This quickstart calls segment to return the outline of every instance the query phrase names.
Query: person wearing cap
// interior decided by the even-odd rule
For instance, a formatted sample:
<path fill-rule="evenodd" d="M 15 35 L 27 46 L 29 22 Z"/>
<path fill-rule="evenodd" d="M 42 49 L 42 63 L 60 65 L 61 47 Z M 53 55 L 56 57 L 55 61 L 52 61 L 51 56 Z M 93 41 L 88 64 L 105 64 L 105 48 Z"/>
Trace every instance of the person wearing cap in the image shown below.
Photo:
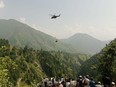
<path fill-rule="evenodd" d="M 61 82 L 60 80 L 59 85 L 58 87 L 63 87 L 62 83 Z"/>
<path fill-rule="evenodd" d="M 115 87 L 115 82 L 112 82 L 111 84 L 112 86 L 110 87 Z"/>
<path fill-rule="evenodd" d="M 79 77 L 79 87 L 83 87 L 83 79 L 81 75 Z"/>
<path fill-rule="evenodd" d="M 98 81 L 98 83 L 94 86 L 97 87 L 104 87 L 102 86 L 100 81 Z"/>

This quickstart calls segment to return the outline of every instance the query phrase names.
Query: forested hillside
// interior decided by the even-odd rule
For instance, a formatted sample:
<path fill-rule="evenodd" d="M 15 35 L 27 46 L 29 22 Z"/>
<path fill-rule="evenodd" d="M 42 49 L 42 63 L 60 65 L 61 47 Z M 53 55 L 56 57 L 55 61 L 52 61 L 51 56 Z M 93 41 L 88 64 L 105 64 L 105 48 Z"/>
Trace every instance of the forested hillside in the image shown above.
<path fill-rule="evenodd" d="M 0 39 L 0 78 L 1 76 L 0 81 L 0 86 L 3 87 L 12 87 L 17 85 L 23 82 L 24 83 L 33 85 L 35 83 L 39 83 L 37 82 L 41 81 L 42 77 L 43 77 L 46 75 L 43 73 L 38 60 L 37 59 L 37 53 L 32 49 L 30 48 L 29 50 L 26 46 L 24 49 L 16 47 L 10 45 L 8 40 L 2 39 Z"/>
<path fill-rule="evenodd" d="M 62 39 L 63 42 L 70 44 L 76 49 L 79 50 L 79 51 L 87 54 L 87 53 L 91 54 L 95 54 L 99 52 L 100 52 L 100 51 L 104 46 L 105 48 L 105 44 L 109 42 L 107 40 L 107 42 L 99 40 L 87 34 L 81 33 L 76 33 L 76 34 L 66 39 Z"/>
<path fill-rule="evenodd" d="M 88 59 L 89 56 L 88 56 L 84 54 L 72 54 L 61 52 L 49 51 L 39 50 L 35 50 L 32 48 L 28 48 L 28 46 L 26 46 L 23 48 L 18 47 L 10 45 L 8 40 L 2 39 L 0 39 L 0 78 L 0 86 L 7 87 L 12 87 L 17 85 L 20 87 L 21 87 L 24 85 L 30 85 L 36 87 L 33 85 L 37 85 L 37 83 L 41 82 L 42 78 L 47 77 L 45 76 L 49 77 L 53 76 L 60 77 L 70 77 L 74 78 L 77 76 L 77 72 L 79 67 L 83 61 L 84 60 Z"/>
<path fill-rule="evenodd" d="M 64 43 L 54 37 L 53 37 L 38 30 L 33 29 L 33 28 L 26 24 L 25 24 L 13 19 L 6 20 L 2 19 L 0 19 L 0 37 L 3 38 L 8 39 L 11 45 L 13 45 L 21 47 L 25 47 L 27 45 L 29 47 L 31 47 L 35 49 L 40 49 L 38 50 L 43 49 L 49 51 L 59 51 L 57 50 L 61 51 L 68 52 L 74 53 L 73 52 L 77 53 L 77 51 L 75 51 L 75 50 L 71 45 L 67 44 Z"/>
<path fill-rule="evenodd" d="M 85 75 L 88 74 L 96 78 L 97 79 L 101 80 L 105 75 L 109 76 L 112 80 L 113 81 L 115 81 L 116 83 L 116 39 L 115 39 L 112 41 L 107 45 L 106 46 L 106 47 L 101 50 L 101 52 L 91 57 L 90 59 L 83 63 L 81 67 L 80 66 L 79 74 Z"/>

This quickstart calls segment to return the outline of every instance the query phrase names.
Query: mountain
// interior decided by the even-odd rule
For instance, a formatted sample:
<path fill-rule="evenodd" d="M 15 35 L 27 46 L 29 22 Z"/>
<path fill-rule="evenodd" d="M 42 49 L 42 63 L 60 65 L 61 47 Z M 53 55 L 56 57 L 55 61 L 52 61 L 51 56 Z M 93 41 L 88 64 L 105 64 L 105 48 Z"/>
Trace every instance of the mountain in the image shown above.
<path fill-rule="evenodd" d="M 81 52 L 93 54 L 97 53 L 105 46 L 106 42 L 102 41 L 99 40 L 87 34 L 79 33 L 76 34 L 72 36 L 67 39 L 62 39 L 62 41 L 68 44 L 71 44 L 73 47 Z"/>
<path fill-rule="evenodd" d="M 56 43 L 56 38 L 55 38 L 40 31 L 36 30 L 32 28 L 26 24 L 24 24 L 16 20 L 12 19 L 7 20 L 1 19 L 0 20 L 0 38 L 4 38 L 9 40 L 10 44 L 13 45 L 21 47 L 25 47 L 26 46 L 31 47 L 35 49 L 42 49 L 50 51 L 53 50 L 59 51 L 58 50 L 62 51 L 71 52 L 75 52 L 75 50 L 69 45 L 64 43 L 59 40 Z"/>

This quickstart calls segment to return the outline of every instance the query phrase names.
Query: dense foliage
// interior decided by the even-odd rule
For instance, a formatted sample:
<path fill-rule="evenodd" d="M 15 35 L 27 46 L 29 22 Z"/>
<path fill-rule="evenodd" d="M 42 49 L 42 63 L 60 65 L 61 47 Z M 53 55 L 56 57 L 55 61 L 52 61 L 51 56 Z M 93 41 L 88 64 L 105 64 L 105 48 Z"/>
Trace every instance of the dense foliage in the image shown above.
<path fill-rule="evenodd" d="M 84 62 L 80 68 L 79 73 L 80 74 L 84 75 L 88 74 L 93 77 L 94 77 L 99 80 L 102 80 L 102 76 L 103 77 L 106 75 L 110 77 L 112 81 L 115 81 L 116 83 L 116 39 L 115 39 L 112 41 L 107 45 L 106 46 L 106 47 L 101 50 L 101 52 L 93 56 L 88 60 Z"/>
<path fill-rule="evenodd" d="M 41 54 L 39 59 L 42 67 L 45 73 L 49 76 L 63 77 L 67 76 L 65 77 L 70 77 L 75 78 L 77 75 L 78 70 L 80 65 L 82 64 L 80 63 L 84 61 L 83 60 L 88 58 L 89 56 L 82 54 L 84 55 L 80 54 L 77 55 L 73 54 L 73 55 L 68 53 L 60 52 L 55 52 L 53 51 L 49 52 L 45 51 L 41 51 L 40 55 Z"/>
<path fill-rule="evenodd" d="M 16 85 L 17 85 L 22 82 L 32 85 L 35 83 L 37 83 L 41 80 L 44 75 L 44 74 L 39 66 L 39 63 L 37 63 L 36 64 L 35 59 L 37 55 L 36 55 L 34 50 L 32 49 L 30 49 L 26 47 L 24 49 L 11 46 L 10 45 L 8 41 L 9 40 L 1 39 L 0 40 L 0 87 L 2 86 L 3 87 L 10 87 L 10 86 L 12 87 Z"/>
<path fill-rule="evenodd" d="M 85 75 L 89 75 L 95 78 L 97 78 L 97 77 L 99 73 L 97 68 L 99 67 L 97 67 L 98 63 L 98 57 L 97 59 L 98 55 L 97 54 L 93 56 L 89 59 L 82 63 L 82 64 L 79 69 L 79 73 L 77 74 L 84 76 Z"/>
<path fill-rule="evenodd" d="M 47 77 L 45 76 L 52 77 L 50 76 L 62 77 L 66 76 L 69 77 L 73 77 L 73 78 L 77 76 L 78 69 L 81 64 L 84 60 L 88 59 L 89 56 L 82 54 L 72 54 L 61 52 L 49 51 L 39 50 L 35 50 L 32 48 L 28 48 L 28 46 L 26 46 L 23 48 L 21 48 L 13 46 L 10 45 L 8 40 L 2 39 L 0 39 L 0 78 L 0 86 L 7 87 L 12 87 L 17 85 L 22 87 L 24 84 L 33 85 L 33 86 L 38 83 L 41 82 L 42 78 Z"/>
<path fill-rule="evenodd" d="M 107 76 L 108 76 L 112 79 L 110 80 L 115 80 L 116 82 L 116 39 L 112 41 L 111 40 L 110 44 L 106 45 L 106 46 L 101 52 L 99 56 L 99 67 L 98 68 L 101 73 L 102 77 Z"/>

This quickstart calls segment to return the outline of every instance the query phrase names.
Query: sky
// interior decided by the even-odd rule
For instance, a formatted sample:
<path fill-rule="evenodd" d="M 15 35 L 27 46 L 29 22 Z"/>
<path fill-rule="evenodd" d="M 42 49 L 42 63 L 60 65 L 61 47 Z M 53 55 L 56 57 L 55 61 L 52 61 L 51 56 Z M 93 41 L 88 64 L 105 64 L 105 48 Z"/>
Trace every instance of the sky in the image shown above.
<path fill-rule="evenodd" d="M 109 40 L 114 40 L 112 39 L 116 38 L 116 0 L 0 0 L 0 19 L 15 19 L 19 21 L 29 25 L 37 30 L 41 31 L 55 37 L 59 39 L 62 39 L 67 38 L 77 33 L 85 33 L 90 35 L 100 40 L 104 40 L 102 41 Z M 55 19 L 51 19 L 50 16 L 55 14 L 56 15 L 62 14 L 61 15 L 59 18 Z"/>

